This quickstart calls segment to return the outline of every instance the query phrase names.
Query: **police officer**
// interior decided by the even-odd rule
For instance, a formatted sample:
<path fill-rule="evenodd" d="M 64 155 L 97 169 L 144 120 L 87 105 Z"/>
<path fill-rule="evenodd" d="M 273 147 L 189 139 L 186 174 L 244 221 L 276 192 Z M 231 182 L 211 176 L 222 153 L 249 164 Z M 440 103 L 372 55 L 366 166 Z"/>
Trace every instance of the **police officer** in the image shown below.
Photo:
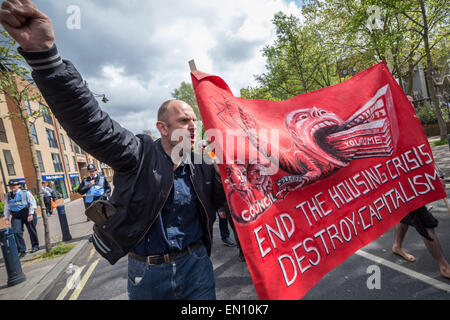
<path fill-rule="evenodd" d="M 83 180 L 78 189 L 78 193 L 84 195 L 84 200 L 85 208 L 87 208 L 95 201 L 101 199 L 106 199 L 110 197 L 111 188 L 107 180 L 103 175 L 99 175 L 97 169 L 92 163 L 87 166 L 88 173 L 89 171 L 89 176 L 84 179 Z"/>
<path fill-rule="evenodd" d="M 35 211 L 37 207 L 35 199 L 30 191 L 21 189 L 21 182 L 10 180 L 8 184 L 11 191 L 7 193 L 4 208 L 4 214 L 6 222 L 6 225 L 9 225 L 9 217 L 12 216 L 11 223 L 20 257 L 22 258 L 26 253 L 26 245 L 22 235 L 24 231 L 23 226 L 25 224 L 29 233 L 32 246 L 31 253 L 35 252 L 39 250 L 39 243 L 36 228 L 37 219 Z"/>

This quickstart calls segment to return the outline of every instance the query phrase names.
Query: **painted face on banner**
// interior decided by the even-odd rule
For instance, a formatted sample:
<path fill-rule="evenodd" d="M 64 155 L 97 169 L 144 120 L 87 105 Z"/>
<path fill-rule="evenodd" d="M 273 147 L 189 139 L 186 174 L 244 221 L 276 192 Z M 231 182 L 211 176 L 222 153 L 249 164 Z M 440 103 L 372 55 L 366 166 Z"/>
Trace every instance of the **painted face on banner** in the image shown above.
<path fill-rule="evenodd" d="M 247 182 L 248 182 L 247 178 L 247 174 L 245 165 L 237 165 L 235 170 L 234 171 L 234 176 L 233 174 L 229 177 L 232 179 L 232 183 L 233 183 L 240 189 L 245 189 L 247 186 Z"/>
<path fill-rule="evenodd" d="M 316 144 L 316 135 L 321 132 L 323 133 L 329 131 L 333 128 L 342 124 L 342 120 L 338 116 L 331 112 L 315 107 L 308 109 L 302 109 L 291 112 L 286 118 L 286 124 L 289 131 L 290 132 L 294 142 L 298 147 L 308 143 L 309 144 L 313 143 Z"/>

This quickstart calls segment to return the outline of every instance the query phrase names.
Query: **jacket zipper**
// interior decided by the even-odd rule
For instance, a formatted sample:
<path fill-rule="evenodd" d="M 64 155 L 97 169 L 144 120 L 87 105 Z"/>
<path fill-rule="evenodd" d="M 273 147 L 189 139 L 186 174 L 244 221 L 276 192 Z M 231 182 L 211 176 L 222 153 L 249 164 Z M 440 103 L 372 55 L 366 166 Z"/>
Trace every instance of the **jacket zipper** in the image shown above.
<path fill-rule="evenodd" d="M 135 243 L 134 247 L 142 241 L 147 234 L 154 223 L 159 216 L 162 209 L 167 201 L 173 187 L 174 182 L 174 178 L 172 174 L 172 181 L 171 186 L 168 193 L 167 194 L 165 200 L 162 205 L 157 212 L 158 212 L 156 216 L 149 226 L 148 227 L 143 235 L 139 240 L 139 241 Z"/>
<path fill-rule="evenodd" d="M 195 194 L 196 192 L 197 197 L 203 208 L 206 216 L 207 224 L 207 229 L 206 227 L 208 234 L 209 238 L 212 245 L 212 237 L 209 228 L 209 220 L 208 213 L 195 187 L 195 186 L 194 182 L 191 175 L 190 177 L 191 183 L 193 187 Z"/>

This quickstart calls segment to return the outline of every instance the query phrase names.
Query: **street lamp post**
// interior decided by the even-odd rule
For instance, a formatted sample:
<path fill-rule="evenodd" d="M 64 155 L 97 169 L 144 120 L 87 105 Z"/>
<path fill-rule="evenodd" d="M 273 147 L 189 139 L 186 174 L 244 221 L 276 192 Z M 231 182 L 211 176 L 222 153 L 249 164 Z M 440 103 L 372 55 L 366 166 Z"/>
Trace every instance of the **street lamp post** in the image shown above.
<path fill-rule="evenodd" d="M 105 94 L 98 94 L 91 91 L 91 92 L 95 98 L 102 98 L 101 101 L 106 104 L 106 103 L 110 101 L 109 100 L 106 96 Z M 85 84 L 88 88 L 88 84 L 87 81 L 84 81 Z"/>

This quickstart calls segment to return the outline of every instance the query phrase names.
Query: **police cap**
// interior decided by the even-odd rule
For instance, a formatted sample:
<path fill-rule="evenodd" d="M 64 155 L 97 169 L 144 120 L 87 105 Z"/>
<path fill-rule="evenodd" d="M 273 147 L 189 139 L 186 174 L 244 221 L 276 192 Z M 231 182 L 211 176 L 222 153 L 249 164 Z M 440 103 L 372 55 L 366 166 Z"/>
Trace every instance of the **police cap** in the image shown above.
<path fill-rule="evenodd" d="M 9 180 L 8 185 L 8 186 L 21 185 L 22 183 L 18 180 Z"/>
<path fill-rule="evenodd" d="M 93 164 L 89 164 L 87 167 L 87 170 L 90 171 L 96 171 L 97 170 L 95 166 Z"/>

